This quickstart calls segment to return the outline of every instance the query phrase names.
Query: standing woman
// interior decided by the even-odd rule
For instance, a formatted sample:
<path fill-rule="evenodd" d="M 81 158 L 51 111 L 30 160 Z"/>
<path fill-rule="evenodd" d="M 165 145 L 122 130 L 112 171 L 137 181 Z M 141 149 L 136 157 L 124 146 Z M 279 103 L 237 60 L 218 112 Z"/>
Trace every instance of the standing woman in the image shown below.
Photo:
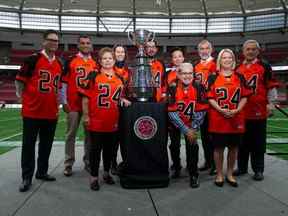
<path fill-rule="evenodd" d="M 181 139 L 181 131 L 176 127 L 169 121 L 168 130 L 168 131 L 170 138 L 170 144 L 169 146 L 172 163 L 171 168 L 172 173 L 171 174 L 171 178 L 176 178 L 180 177 L 181 170 L 182 168 L 180 155 Z M 171 68 L 167 73 L 166 75 L 168 88 L 168 92 L 169 98 L 174 98 L 176 93 L 176 86 L 175 84 L 177 80 L 177 71 L 179 70 L 179 66 L 184 62 L 184 53 L 182 49 L 177 47 L 171 51 L 171 59 L 170 68 Z M 187 149 L 186 152 L 188 152 Z"/>
<path fill-rule="evenodd" d="M 113 50 L 115 57 L 116 63 L 115 61 L 114 69 L 116 74 L 121 78 L 124 83 L 125 87 L 127 87 L 129 80 L 129 71 L 128 67 L 126 63 L 127 55 L 127 50 L 123 45 L 119 44 L 115 44 L 113 48 Z M 111 165 L 111 172 L 113 175 L 117 174 L 117 156 L 119 144 L 119 140 L 118 140 L 113 148 L 112 160 Z M 125 154 L 123 148 L 120 148 L 121 152 L 122 160 L 124 160 L 125 156 Z"/>
<path fill-rule="evenodd" d="M 118 105 L 123 87 L 123 82 L 115 73 L 114 67 L 115 59 L 112 48 L 102 48 L 99 52 L 99 56 L 101 68 L 99 73 L 94 73 L 89 75 L 87 84 L 81 89 L 79 91 L 82 96 L 83 114 L 84 123 L 91 135 L 90 164 L 91 168 L 90 187 L 93 190 L 99 190 L 98 175 L 102 149 L 103 151 L 103 157 L 104 171 L 103 178 L 104 182 L 111 185 L 115 183 L 109 173 L 111 164 L 112 152 L 113 147 L 118 140 L 117 132 L 118 130 L 118 122 L 119 114 Z"/>
<path fill-rule="evenodd" d="M 217 63 L 217 74 L 210 75 L 208 79 L 208 93 L 207 97 L 212 108 L 209 111 L 209 127 L 208 129 L 211 134 L 213 147 L 214 147 L 214 157 L 217 175 L 215 181 L 216 186 L 222 187 L 224 183 L 223 170 L 223 155 L 225 147 L 228 147 L 227 164 L 227 169 L 226 180 L 231 186 L 236 187 L 239 185 L 233 175 L 233 170 L 237 154 L 237 149 L 241 142 L 242 136 L 244 132 L 244 116 L 242 110 L 247 101 L 247 97 L 252 92 L 246 88 L 244 77 L 234 71 L 235 67 L 235 57 L 233 53 L 230 49 L 222 49 L 218 56 Z"/>

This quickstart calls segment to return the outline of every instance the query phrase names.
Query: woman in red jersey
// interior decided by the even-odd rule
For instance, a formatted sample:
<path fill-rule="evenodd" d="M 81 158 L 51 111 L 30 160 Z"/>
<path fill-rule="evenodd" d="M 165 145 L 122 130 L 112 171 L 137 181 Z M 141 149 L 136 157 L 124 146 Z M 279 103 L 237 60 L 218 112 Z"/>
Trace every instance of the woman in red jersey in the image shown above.
<path fill-rule="evenodd" d="M 217 65 L 217 74 L 209 76 L 208 81 L 208 92 L 207 97 L 212 108 L 209 111 L 209 127 L 208 129 L 211 134 L 212 142 L 214 149 L 214 157 L 217 175 L 216 174 L 215 185 L 222 187 L 224 182 L 223 171 L 223 156 L 224 148 L 228 147 L 227 164 L 227 169 L 226 180 L 231 186 L 235 187 L 239 186 L 236 180 L 233 176 L 233 169 L 237 154 L 237 146 L 240 145 L 242 136 L 244 132 L 244 118 L 242 110 L 247 101 L 247 97 L 251 92 L 246 86 L 244 77 L 234 71 L 235 67 L 235 57 L 233 53 L 230 49 L 224 49 L 218 54 Z"/>
<path fill-rule="evenodd" d="M 115 184 L 114 180 L 109 174 L 111 163 L 113 147 L 118 140 L 118 134 L 117 136 L 119 114 L 118 105 L 124 83 L 116 73 L 114 69 L 115 59 L 112 48 L 104 48 L 99 51 L 99 56 L 101 67 L 100 72 L 89 75 L 87 84 L 85 88 L 78 90 L 83 97 L 82 101 L 84 122 L 91 136 L 90 163 L 91 168 L 90 187 L 93 190 L 99 190 L 98 175 L 102 149 L 103 151 L 103 158 L 104 170 L 103 179 L 106 184 Z M 123 99 L 127 103 L 129 102 Z"/>

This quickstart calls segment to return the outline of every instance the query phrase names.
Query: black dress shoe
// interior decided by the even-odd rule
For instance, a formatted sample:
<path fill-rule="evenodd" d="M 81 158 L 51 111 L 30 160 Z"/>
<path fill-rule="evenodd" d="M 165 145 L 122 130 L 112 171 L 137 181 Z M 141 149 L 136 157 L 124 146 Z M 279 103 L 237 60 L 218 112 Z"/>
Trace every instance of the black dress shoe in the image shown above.
<path fill-rule="evenodd" d="M 191 176 L 190 179 L 190 187 L 193 188 L 198 188 L 200 186 L 198 176 Z"/>
<path fill-rule="evenodd" d="M 264 177 L 262 172 L 256 172 L 253 177 L 254 180 L 257 181 L 261 181 L 265 178 Z"/>
<path fill-rule="evenodd" d="M 233 176 L 239 176 L 244 175 L 248 173 L 247 171 L 243 170 L 241 170 L 237 169 L 233 171 Z"/>
<path fill-rule="evenodd" d="M 93 181 L 90 185 L 90 189 L 96 191 L 98 191 L 100 188 L 98 181 L 99 180 L 97 180 Z"/>
<path fill-rule="evenodd" d="M 56 178 L 48 174 L 42 175 L 37 175 L 36 173 L 36 177 L 35 175 L 36 179 L 37 179 L 45 181 L 56 181 Z"/>
<path fill-rule="evenodd" d="M 215 179 L 214 184 L 219 187 L 223 187 L 224 183 L 224 181 L 216 181 Z"/>
<path fill-rule="evenodd" d="M 180 177 L 180 172 L 182 171 L 178 170 L 173 170 L 171 176 L 172 179 L 176 179 Z"/>
<path fill-rule="evenodd" d="M 30 179 L 24 179 L 21 184 L 19 188 L 20 193 L 21 192 L 25 192 L 29 190 L 31 188 L 32 182 Z"/>
<path fill-rule="evenodd" d="M 111 176 L 109 175 L 105 176 L 103 176 L 103 179 L 105 183 L 111 185 L 115 184 L 115 182 Z"/>
<path fill-rule="evenodd" d="M 237 181 L 232 181 L 228 179 L 230 178 L 226 177 L 225 179 L 228 184 L 233 187 L 238 187 L 238 185 Z"/>

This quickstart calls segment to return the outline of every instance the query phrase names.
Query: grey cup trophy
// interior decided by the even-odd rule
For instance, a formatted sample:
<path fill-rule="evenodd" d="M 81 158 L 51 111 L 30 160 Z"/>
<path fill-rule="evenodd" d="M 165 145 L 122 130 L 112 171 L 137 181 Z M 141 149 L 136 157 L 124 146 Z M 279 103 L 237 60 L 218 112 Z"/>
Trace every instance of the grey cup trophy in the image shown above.
<path fill-rule="evenodd" d="M 141 102 L 150 101 L 153 97 L 155 86 L 153 80 L 149 63 L 149 57 L 145 56 L 144 50 L 145 44 L 149 41 L 153 41 L 155 36 L 154 32 L 150 32 L 144 29 L 138 29 L 133 32 L 128 31 L 128 39 L 138 48 L 138 52 L 136 56 L 136 63 L 132 71 L 132 74 L 129 86 L 132 98 L 136 100 Z"/>

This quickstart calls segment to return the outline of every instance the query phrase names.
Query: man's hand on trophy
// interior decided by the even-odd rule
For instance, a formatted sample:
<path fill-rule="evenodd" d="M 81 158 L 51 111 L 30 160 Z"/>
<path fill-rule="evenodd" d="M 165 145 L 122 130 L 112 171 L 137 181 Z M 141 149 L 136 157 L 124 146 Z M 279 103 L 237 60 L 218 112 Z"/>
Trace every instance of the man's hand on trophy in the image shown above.
<path fill-rule="evenodd" d="M 123 107 L 127 107 L 131 105 L 132 104 L 131 101 L 128 100 L 124 98 L 121 98 L 120 101 L 120 106 Z"/>

